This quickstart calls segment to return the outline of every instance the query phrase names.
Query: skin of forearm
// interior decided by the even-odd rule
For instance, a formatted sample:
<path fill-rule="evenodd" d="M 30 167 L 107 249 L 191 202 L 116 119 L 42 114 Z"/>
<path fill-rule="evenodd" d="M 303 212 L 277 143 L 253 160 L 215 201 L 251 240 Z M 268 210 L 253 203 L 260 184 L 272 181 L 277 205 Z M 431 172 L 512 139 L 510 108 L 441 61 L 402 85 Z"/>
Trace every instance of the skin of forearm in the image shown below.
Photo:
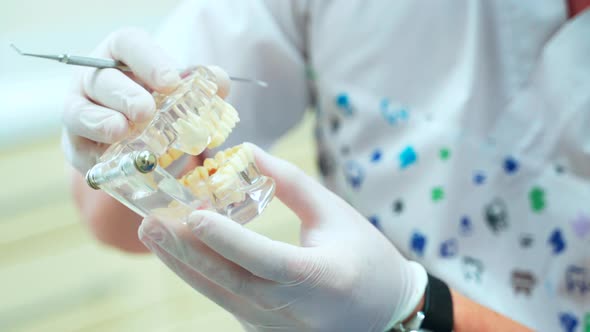
<path fill-rule="evenodd" d="M 504 316 L 469 299 L 456 291 L 451 289 L 451 293 L 453 304 L 454 332 L 476 332 L 508 331 L 517 332 L 534 331 Z"/>
<path fill-rule="evenodd" d="M 453 304 L 453 320 L 454 324 L 453 329 L 454 332 L 493 332 L 500 331 L 523 332 L 534 331 L 512 320 L 469 299 L 451 288 L 451 293 Z M 423 310 L 424 302 L 424 295 L 419 304 L 410 316 L 403 321 L 406 323 L 415 316 L 417 312 Z"/>

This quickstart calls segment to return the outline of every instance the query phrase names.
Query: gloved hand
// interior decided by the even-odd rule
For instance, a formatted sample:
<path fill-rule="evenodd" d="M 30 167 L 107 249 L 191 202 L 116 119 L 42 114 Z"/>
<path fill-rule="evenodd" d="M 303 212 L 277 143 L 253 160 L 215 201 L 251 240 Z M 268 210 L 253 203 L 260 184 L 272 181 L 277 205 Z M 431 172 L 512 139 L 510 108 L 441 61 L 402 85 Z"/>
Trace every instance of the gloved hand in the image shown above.
<path fill-rule="evenodd" d="M 96 163 L 97 159 L 109 145 L 126 137 L 135 124 L 150 121 L 154 114 L 156 105 L 150 92 L 155 91 L 164 93 L 173 90 L 181 80 L 177 67 L 165 52 L 142 30 L 129 28 L 115 32 L 105 39 L 89 56 L 120 60 L 132 69 L 133 73 L 124 73 L 116 69 L 99 69 L 83 67 L 78 71 L 66 101 L 63 117 L 65 128 L 62 138 L 62 147 L 68 160 L 75 168 L 84 173 Z M 225 72 L 217 67 L 208 67 L 214 71 L 219 88 L 218 93 L 221 97 L 225 97 L 229 90 L 229 77 Z"/>
<path fill-rule="evenodd" d="M 260 172 L 276 179 L 276 195 L 301 219 L 301 247 L 275 241 L 252 231 L 221 215 L 210 211 L 195 211 L 186 225 L 176 220 L 158 220 L 146 217 L 139 230 L 139 237 L 165 264 L 195 289 L 235 315 L 249 331 L 279 330 L 284 331 L 384 331 L 386 327 L 409 316 L 420 302 L 427 283 L 427 276 L 423 267 L 402 257 L 395 247 L 361 215 L 345 202 L 291 164 L 269 155 L 253 145 Z"/>

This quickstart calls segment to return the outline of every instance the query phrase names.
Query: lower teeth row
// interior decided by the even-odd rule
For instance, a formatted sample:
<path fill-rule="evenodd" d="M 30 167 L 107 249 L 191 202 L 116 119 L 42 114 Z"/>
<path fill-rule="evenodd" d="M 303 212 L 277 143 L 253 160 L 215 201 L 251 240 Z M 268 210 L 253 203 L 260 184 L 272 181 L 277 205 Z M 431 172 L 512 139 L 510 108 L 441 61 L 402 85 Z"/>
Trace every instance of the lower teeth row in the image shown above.
<path fill-rule="evenodd" d="M 244 200 L 246 194 L 238 189 L 243 180 L 242 173 L 247 172 L 249 166 L 255 162 L 250 148 L 242 144 L 219 152 L 212 158 L 208 158 L 203 162 L 203 166 L 199 166 L 178 180 L 197 197 L 203 199 L 207 198 L 220 205 L 226 205 Z"/>

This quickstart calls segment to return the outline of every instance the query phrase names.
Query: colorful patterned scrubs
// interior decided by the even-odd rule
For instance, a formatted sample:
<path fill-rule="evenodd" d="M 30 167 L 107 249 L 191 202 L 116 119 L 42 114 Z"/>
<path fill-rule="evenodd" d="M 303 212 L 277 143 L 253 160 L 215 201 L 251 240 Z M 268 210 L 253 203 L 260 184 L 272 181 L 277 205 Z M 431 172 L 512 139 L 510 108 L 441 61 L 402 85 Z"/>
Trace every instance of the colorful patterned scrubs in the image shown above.
<path fill-rule="evenodd" d="M 551 0 L 445 1 L 376 1 L 358 0 L 336 1 L 261 1 L 202 0 L 184 3 L 165 23 L 160 33 L 162 43 L 182 64 L 215 63 L 235 75 L 263 79 L 270 83 L 269 89 L 234 84 L 230 100 L 241 113 L 242 121 L 227 144 L 248 140 L 268 145 L 296 123 L 309 103 L 316 105 L 319 165 L 326 185 L 351 203 L 406 256 L 417 261 L 459 291 L 482 304 L 540 331 L 590 331 L 590 10 L 568 20 L 566 1 Z"/>

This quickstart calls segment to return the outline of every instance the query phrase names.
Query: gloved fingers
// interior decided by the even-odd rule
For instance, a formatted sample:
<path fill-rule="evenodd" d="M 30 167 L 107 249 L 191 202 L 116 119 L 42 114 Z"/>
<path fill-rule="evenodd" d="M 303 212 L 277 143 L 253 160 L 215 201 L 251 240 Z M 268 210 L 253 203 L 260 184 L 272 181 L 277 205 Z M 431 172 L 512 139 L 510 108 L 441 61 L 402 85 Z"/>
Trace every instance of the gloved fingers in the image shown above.
<path fill-rule="evenodd" d="M 98 143 L 76 135 L 70 135 L 67 131 L 63 131 L 61 141 L 61 145 L 66 159 L 72 166 L 83 174 L 86 172 L 97 163 L 98 159 L 104 152 L 108 148 L 107 144 Z"/>
<path fill-rule="evenodd" d="M 155 242 L 158 247 L 217 285 L 236 295 L 248 300 L 263 312 L 275 311 L 288 307 L 291 301 L 301 295 L 292 287 L 284 287 L 286 283 L 280 283 L 262 278 L 248 271 L 241 266 L 221 255 L 191 233 L 185 224 L 181 224 L 176 221 L 164 221 L 148 218 L 143 222 L 139 232 L 140 238 L 148 246 Z M 303 267 L 292 274 L 302 275 L 312 270 Z M 298 281 L 294 278 L 287 283 L 292 285 Z M 237 225 L 234 221 L 229 221 L 233 224 Z M 279 265 L 276 269 L 282 269 Z M 272 316 L 278 316 L 276 312 Z"/>
<path fill-rule="evenodd" d="M 263 174 L 269 176 L 275 180 L 276 186 L 276 196 L 292 210 L 294 211 L 304 224 L 313 224 L 330 218 L 329 212 L 324 207 L 332 205 L 332 198 L 329 191 L 294 165 L 286 161 L 269 154 L 254 144 L 247 143 L 254 153 L 257 165 Z"/>
<path fill-rule="evenodd" d="M 174 62 L 156 42 L 145 31 L 135 28 L 125 28 L 114 33 L 101 45 L 96 53 L 121 61 L 129 67 L 135 76 L 150 88 L 156 91 L 163 93 L 168 92 L 175 88 L 180 82 L 180 77 Z"/>
<path fill-rule="evenodd" d="M 153 117 L 155 110 L 155 104 L 154 99 L 151 94 L 121 71 L 114 69 L 95 70 L 85 71 L 82 80 L 82 91 L 93 101 L 98 104 L 124 114 L 126 118 L 135 123 L 142 123 L 148 121 Z"/>
<path fill-rule="evenodd" d="M 275 241 L 246 228 L 226 217 L 211 211 L 195 211 L 189 218 L 188 225 L 194 235 L 211 249 L 227 259 L 237 264 L 256 276 L 268 280 L 280 283 L 288 283 L 293 281 L 301 272 L 298 268 L 303 259 L 302 249 L 282 242 Z"/>
<path fill-rule="evenodd" d="M 406 287 L 407 292 L 402 293 L 400 297 L 400 303 L 397 307 L 398 309 L 394 316 L 401 317 L 408 317 L 420 302 L 423 296 L 428 283 L 428 276 L 424 267 L 420 264 L 414 261 L 408 261 L 407 268 L 405 271 L 405 276 L 408 284 L 413 284 L 413 286 Z"/>
<path fill-rule="evenodd" d="M 148 237 L 143 236 L 142 241 L 159 259 L 182 279 L 193 288 L 217 304 L 236 316 L 249 321 L 256 321 L 260 319 L 261 314 L 252 303 L 241 297 L 236 295 L 205 277 L 189 265 L 177 258 L 166 250 L 159 246 L 155 241 Z"/>
<path fill-rule="evenodd" d="M 145 242 L 156 242 L 158 246 L 208 279 L 234 294 L 248 298 L 252 298 L 262 290 L 270 287 L 273 283 L 261 279 L 213 250 L 193 235 L 187 225 L 181 223 L 176 220 L 160 220 L 153 218 L 146 218 L 142 223 L 139 232 L 140 239 Z"/>
<path fill-rule="evenodd" d="M 210 65 L 206 67 L 213 73 L 215 77 L 215 81 L 217 85 L 217 95 L 224 99 L 229 95 L 231 82 L 230 78 L 227 72 L 221 68 L 214 65 Z"/>
<path fill-rule="evenodd" d="M 129 123 L 125 116 L 121 113 L 105 107 L 97 105 L 78 95 L 73 94 L 67 99 L 63 117 L 64 124 L 69 133 L 90 139 L 97 142 L 106 143 L 110 144 L 122 139 L 129 133 Z"/>

